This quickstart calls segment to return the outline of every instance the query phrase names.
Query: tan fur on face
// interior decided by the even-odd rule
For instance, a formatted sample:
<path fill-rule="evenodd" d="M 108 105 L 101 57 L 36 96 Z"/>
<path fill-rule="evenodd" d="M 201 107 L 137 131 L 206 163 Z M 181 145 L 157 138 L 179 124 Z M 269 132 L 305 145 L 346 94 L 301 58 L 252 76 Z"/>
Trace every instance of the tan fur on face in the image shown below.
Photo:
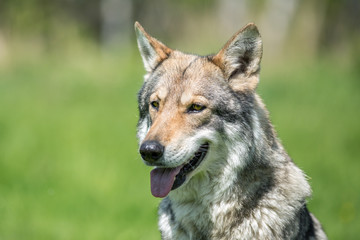
<path fill-rule="evenodd" d="M 180 101 L 181 105 L 186 106 L 190 106 L 193 104 L 197 104 L 199 105 L 206 106 L 208 105 L 208 101 L 204 96 L 198 95 L 193 95 L 192 91 L 190 90 L 186 90 L 182 95 Z"/>
<path fill-rule="evenodd" d="M 183 137 L 190 134 L 197 129 L 198 126 L 208 119 L 211 111 L 208 99 L 205 98 L 201 92 L 205 87 L 207 78 L 212 79 L 208 76 L 209 68 L 216 69 L 220 72 L 217 67 L 212 64 L 201 59 L 197 59 L 193 56 L 180 53 L 175 53 L 172 59 L 166 60 L 161 67 L 166 70 L 153 94 L 150 96 L 150 102 L 155 101 L 159 101 L 159 109 L 157 110 L 150 106 L 149 107 L 152 125 L 144 141 L 149 140 L 156 140 L 160 142 L 165 146 L 169 144 L 174 144 L 181 141 Z M 189 113 L 188 108 L 193 104 L 197 104 L 208 107 L 201 112 L 197 113 Z M 202 69 L 201 73 L 194 69 Z M 176 62 L 177 66 L 173 67 Z"/>

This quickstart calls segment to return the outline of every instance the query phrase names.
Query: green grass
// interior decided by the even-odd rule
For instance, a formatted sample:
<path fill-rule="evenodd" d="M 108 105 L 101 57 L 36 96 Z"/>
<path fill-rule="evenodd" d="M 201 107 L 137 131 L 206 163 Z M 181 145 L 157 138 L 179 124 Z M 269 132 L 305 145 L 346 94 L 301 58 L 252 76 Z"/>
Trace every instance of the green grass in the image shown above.
<path fill-rule="evenodd" d="M 93 56 L 80 58 L 52 57 L 14 61 L 0 65 L 0 239 L 160 239 L 157 227 L 157 206 L 159 201 L 151 196 L 149 184 L 149 168 L 143 165 L 137 153 L 136 132 L 137 111 L 136 94 L 141 85 L 143 70 L 140 57 L 112 59 L 105 57 L 101 60 Z M 259 91 L 271 113 L 271 118 L 286 148 L 294 160 L 308 175 L 314 192 L 309 207 L 321 221 L 331 239 L 356 239 L 359 233 L 360 217 L 360 174 L 359 148 L 360 136 L 359 117 L 360 101 L 358 76 L 349 68 L 340 66 L 330 61 L 321 61 L 317 64 L 304 64 L 284 67 L 276 71 L 268 69 L 264 65 Z"/>

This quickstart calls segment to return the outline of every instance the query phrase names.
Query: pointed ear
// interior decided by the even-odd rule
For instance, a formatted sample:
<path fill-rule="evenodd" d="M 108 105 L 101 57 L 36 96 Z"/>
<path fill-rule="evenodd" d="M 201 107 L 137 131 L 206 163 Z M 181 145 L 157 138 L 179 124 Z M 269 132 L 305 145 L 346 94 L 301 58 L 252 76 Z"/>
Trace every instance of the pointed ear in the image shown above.
<path fill-rule="evenodd" d="M 218 54 L 213 57 L 213 62 L 222 69 L 230 85 L 235 91 L 248 90 L 254 91 L 259 81 L 259 77 L 260 63 L 262 55 L 262 41 L 258 30 L 255 24 L 249 23 L 234 35 L 219 52 Z"/>
<path fill-rule="evenodd" d="M 171 49 L 167 47 L 159 41 L 152 37 L 147 33 L 145 31 L 143 27 L 137 22 L 135 22 L 135 30 L 137 37 L 137 41 L 139 50 L 142 57 L 145 68 L 147 72 L 150 72 L 154 70 L 158 64 L 168 57 L 172 51 Z"/>

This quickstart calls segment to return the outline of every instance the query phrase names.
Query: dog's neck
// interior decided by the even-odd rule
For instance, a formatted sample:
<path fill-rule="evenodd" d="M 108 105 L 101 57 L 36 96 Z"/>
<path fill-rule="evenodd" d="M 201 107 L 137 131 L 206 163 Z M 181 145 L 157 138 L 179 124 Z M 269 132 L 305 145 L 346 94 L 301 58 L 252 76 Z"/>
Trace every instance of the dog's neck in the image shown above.
<path fill-rule="evenodd" d="M 214 226 L 236 226 L 244 235 L 256 238 L 258 233 L 262 233 L 266 236 L 275 233 L 281 233 L 285 225 L 295 217 L 295 213 L 303 208 L 307 197 L 310 197 L 310 187 L 306 181 L 304 176 L 300 169 L 299 170 L 289 158 L 279 166 L 271 166 L 262 164 L 260 160 L 255 164 L 249 164 L 237 171 L 232 184 L 224 185 L 223 183 L 229 179 L 221 179 L 220 175 L 211 177 L 205 174 L 201 174 L 195 177 L 186 185 L 170 194 L 168 199 L 173 209 L 174 218 L 177 223 L 181 223 L 185 232 L 194 232 L 198 231 L 215 239 L 221 239 L 227 230 L 227 228 L 217 228 Z"/>

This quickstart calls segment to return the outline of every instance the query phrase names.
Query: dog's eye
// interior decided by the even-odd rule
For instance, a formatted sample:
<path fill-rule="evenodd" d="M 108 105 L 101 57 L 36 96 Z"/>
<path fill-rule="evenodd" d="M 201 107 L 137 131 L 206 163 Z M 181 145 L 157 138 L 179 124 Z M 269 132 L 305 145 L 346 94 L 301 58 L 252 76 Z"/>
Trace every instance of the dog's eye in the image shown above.
<path fill-rule="evenodd" d="M 188 108 L 188 112 L 193 113 L 195 113 L 203 111 L 206 107 L 200 104 L 193 104 Z"/>
<path fill-rule="evenodd" d="M 158 110 L 159 108 L 159 102 L 157 101 L 153 101 L 149 104 L 155 109 Z"/>

